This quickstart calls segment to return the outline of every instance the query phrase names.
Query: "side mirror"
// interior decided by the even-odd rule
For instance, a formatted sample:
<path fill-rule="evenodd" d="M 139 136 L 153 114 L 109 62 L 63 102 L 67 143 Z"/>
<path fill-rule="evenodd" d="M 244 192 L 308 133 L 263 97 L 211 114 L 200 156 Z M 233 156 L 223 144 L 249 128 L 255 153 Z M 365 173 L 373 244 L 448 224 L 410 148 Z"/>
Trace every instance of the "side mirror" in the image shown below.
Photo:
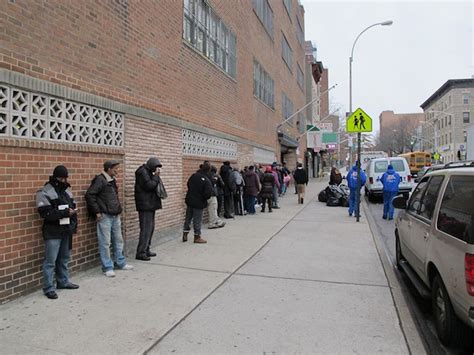
<path fill-rule="evenodd" d="M 393 206 L 398 209 L 406 209 L 407 207 L 407 202 L 408 200 L 402 195 L 395 197 L 392 201 Z"/>

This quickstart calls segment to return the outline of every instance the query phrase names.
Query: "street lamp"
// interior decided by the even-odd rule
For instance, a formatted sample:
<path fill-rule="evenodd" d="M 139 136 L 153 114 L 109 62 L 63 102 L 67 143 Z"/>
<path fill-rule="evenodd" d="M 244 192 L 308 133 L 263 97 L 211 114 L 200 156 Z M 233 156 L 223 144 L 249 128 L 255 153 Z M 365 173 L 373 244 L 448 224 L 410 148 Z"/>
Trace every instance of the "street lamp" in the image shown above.
<path fill-rule="evenodd" d="M 393 21 L 389 20 L 388 21 L 380 22 L 369 26 L 359 33 L 354 42 L 352 47 L 351 54 L 349 60 L 349 113 L 351 116 L 352 112 L 352 69 L 353 55 L 356 43 L 360 36 L 365 32 L 371 28 L 379 25 L 384 26 L 389 26 L 393 24 Z M 361 183 L 360 174 L 360 161 L 361 139 L 361 134 L 359 131 L 358 136 L 358 157 L 357 170 L 358 174 L 357 183 L 358 188 L 356 200 L 356 221 L 359 222 L 360 214 L 360 187 Z"/>

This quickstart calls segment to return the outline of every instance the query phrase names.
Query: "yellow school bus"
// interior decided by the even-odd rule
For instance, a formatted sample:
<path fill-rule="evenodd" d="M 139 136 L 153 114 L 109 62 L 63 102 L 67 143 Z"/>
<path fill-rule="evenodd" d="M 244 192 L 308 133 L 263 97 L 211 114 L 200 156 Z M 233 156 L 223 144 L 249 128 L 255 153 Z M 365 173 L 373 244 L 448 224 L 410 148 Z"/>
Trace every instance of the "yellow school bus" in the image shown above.
<path fill-rule="evenodd" d="M 419 170 L 425 166 L 431 166 L 431 154 L 427 152 L 423 152 L 417 151 L 415 152 L 410 152 L 398 155 L 400 156 L 398 157 L 402 157 L 406 159 L 408 163 L 410 170 L 411 174 L 418 174 Z"/>

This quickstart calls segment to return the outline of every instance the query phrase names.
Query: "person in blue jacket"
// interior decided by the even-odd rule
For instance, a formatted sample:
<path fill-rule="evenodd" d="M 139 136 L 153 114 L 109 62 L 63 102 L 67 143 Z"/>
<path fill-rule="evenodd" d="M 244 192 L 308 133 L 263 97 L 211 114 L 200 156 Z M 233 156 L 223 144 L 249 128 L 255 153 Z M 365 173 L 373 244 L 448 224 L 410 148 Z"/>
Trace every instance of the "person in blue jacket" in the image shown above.
<path fill-rule="evenodd" d="M 352 216 L 355 211 L 356 213 L 356 208 L 357 208 L 356 204 L 357 184 L 357 162 L 351 169 L 346 177 L 350 191 L 349 204 L 349 216 Z M 365 172 L 361 169 L 360 174 L 361 172 L 361 182 L 360 187 L 364 186 L 366 182 L 366 176 Z"/>
<path fill-rule="evenodd" d="M 382 175 L 381 180 L 383 187 L 383 200 L 384 204 L 383 213 L 383 219 L 393 220 L 394 208 L 391 202 L 394 197 L 398 194 L 399 188 L 399 184 L 401 180 L 400 175 L 394 170 L 392 165 L 388 165 L 387 171 Z"/>

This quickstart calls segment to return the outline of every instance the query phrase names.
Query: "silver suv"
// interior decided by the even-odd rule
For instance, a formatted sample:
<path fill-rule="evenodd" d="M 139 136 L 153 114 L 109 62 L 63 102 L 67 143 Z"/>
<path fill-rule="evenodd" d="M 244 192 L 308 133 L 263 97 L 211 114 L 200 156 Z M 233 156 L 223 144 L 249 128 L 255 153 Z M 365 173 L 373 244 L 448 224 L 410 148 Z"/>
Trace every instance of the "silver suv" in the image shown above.
<path fill-rule="evenodd" d="M 406 273 L 422 296 L 431 298 L 437 334 L 441 342 L 446 345 L 458 343 L 465 336 L 472 337 L 474 325 L 474 162 L 458 162 L 444 165 L 444 169 L 433 171 L 422 177 L 408 201 L 401 195 L 392 200 L 394 207 L 403 209 L 396 219 L 395 228 L 397 267 Z M 470 329 L 462 326 L 462 323 L 466 324 Z"/>

